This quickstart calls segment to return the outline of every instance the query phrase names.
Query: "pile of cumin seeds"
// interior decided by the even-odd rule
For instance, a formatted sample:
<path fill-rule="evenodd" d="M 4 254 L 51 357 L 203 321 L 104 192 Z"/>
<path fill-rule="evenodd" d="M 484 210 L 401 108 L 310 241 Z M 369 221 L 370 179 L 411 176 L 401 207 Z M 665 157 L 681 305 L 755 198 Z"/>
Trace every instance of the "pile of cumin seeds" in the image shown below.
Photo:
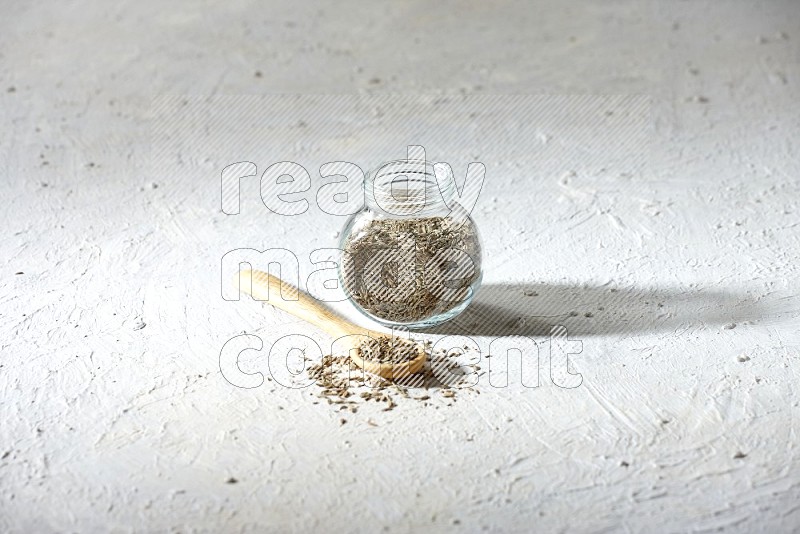
<path fill-rule="evenodd" d="M 376 338 L 370 338 L 365 340 L 360 344 L 359 348 L 362 358 L 372 361 L 382 363 L 402 363 L 415 359 L 419 353 L 420 344 L 415 341 L 395 336 L 383 336 Z"/>
<path fill-rule="evenodd" d="M 481 394 L 476 387 L 467 386 L 469 373 L 481 371 L 478 364 L 461 365 L 443 350 L 431 351 L 430 342 L 425 342 L 424 347 L 428 355 L 425 365 L 419 373 L 396 380 L 390 380 L 364 372 L 346 355 L 337 356 L 331 355 L 324 356 L 321 361 L 310 365 L 307 370 L 308 375 L 314 382 L 312 394 L 325 401 L 331 406 L 340 411 L 358 412 L 359 407 L 371 404 L 381 406 L 383 411 L 389 411 L 401 404 L 417 403 L 437 409 L 443 404 L 450 407 L 461 394 Z M 441 403 L 434 401 L 440 397 Z"/>

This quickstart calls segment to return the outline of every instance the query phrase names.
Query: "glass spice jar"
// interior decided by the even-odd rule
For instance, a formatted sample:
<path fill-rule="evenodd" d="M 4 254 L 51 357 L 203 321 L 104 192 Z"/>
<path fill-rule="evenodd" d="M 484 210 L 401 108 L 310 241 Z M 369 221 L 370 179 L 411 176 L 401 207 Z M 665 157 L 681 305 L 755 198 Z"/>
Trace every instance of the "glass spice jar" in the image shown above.
<path fill-rule="evenodd" d="M 343 252 L 339 267 L 340 282 L 351 302 L 368 317 L 388 327 L 428 328 L 452 319 L 466 309 L 479 287 L 482 279 L 482 249 L 478 232 L 473 220 L 457 199 L 454 179 L 437 181 L 434 166 L 424 160 L 401 160 L 386 163 L 368 174 L 364 182 L 365 207 L 348 219 L 341 234 L 339 247 Z"/>

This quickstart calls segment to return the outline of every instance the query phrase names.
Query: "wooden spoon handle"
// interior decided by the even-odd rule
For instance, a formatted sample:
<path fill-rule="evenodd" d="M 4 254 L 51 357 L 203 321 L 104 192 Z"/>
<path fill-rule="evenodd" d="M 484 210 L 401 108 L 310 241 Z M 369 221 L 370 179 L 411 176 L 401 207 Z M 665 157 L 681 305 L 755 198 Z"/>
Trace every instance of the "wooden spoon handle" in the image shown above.
<path fill-rule="evenodd" d="M 320 328 L 336 338 L 353 333 L 362 333 L 359 329 L 320 304 L 316 299 L 280 279 L 258 270 L 242 270 L 234 278 L 234 286 L 252 296 L 254 299 L 264 301 Z M 284 300 L 295 298 L 297 300 Z"/>

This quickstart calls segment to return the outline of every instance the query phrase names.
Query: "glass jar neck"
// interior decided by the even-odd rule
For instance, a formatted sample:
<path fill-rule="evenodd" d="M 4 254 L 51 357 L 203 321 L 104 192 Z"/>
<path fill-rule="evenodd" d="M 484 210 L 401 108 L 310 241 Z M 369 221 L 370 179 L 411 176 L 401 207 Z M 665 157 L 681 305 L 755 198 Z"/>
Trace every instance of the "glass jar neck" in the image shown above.
<path fill-rule="evenodd" d="M 407 218 L 429 217 L 446 215 L 452 210 L 455 193 L 453 180 L 438 180 L 432 164 L 423 160 L 399 160 L 386 163 L 369 173 L 364 182 L 366 204 L 367 208 L 390 217 Z"/>

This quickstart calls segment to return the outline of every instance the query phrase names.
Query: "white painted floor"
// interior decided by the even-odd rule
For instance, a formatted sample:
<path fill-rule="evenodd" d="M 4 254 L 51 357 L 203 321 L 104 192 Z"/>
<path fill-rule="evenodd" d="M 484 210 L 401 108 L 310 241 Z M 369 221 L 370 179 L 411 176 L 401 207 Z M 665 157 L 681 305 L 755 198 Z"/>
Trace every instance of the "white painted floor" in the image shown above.
<path fill-rule="evenodd" d="M 794 532 L 800 529 L 800 462 L 798 458 L 800 317 L 800 159 L 797 142 L 800 123 L 800 15 L 795 2 L 507 2 L 283 3 L 77 2 L 5 3 L 0 23 L 0 290 L 0 530 L 5 532 L 614 531 Z M 368 406 L 345 417 L 304 390 L 267 383 L 255 389 L 236 389 L 219 372 L 224 342 L 246 331 L 269 346 L 285 334 L 306 334 L 324 346 L 325 334 L 267 306 L 222 300 L 220 282 L 221 257 L 233 248 L 287 248 L 299 257 L 303 281 L 312 272 L 311 251 L 335 246 L 344 218 L 323 213 L 314 202 L 320 164 L 342 159 L 367 167 L 404 156 L 407 144 L 425 145 L 429 159 L 450 162 L 460 176 L 470 160 L 486 163 L 486 183 L 474 212 L 485 246 L 484 286 L 473 305 L 456 321 L 426 335 L 434 342 L 451 333 L 472 337 L 485 355 L 491 342 L 525 334 L 540 342 L 541 386 L 527 389 L 516 379 L 520 361 L 509 364 L 509 387 L 495 387 L 482 374 L 477 393 L 459 392 L 455 403 L 433 390 L 430 403 L 404 402 L 388 413 Z M 296 217 L 275 216 L 260 203 L 258 179 L 242 180 L 240 215 L 220 212 L 220 172 L 227 164 L 252 160 L 260 173 L 279 160 L 294 160 L 311 170 L 310 210 Z M 553 324 L 563 324 L 584 349 L 570 361 L 582 384 L 566 390 L 550 377 L 547 333 Z M 242 371 L 268 373 L 266 356 L 242 354 Z M 341 96 L 263 97 L 269 94 Z M 365 324 L 351 308 L 338 309 Z"/>

